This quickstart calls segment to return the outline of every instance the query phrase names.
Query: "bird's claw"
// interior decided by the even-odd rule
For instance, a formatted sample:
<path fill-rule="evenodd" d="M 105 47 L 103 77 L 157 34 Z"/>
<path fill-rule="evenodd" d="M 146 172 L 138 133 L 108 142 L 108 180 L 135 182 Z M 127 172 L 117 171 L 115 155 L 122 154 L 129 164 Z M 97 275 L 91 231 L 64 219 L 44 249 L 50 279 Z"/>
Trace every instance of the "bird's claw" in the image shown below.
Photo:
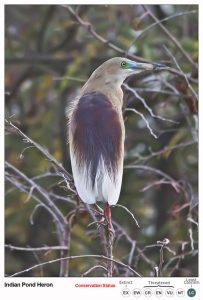
<path fill-rule="evenodd" d="M 107 229 L 110 236 L 111 234 L 111 236 L 114 241 L 115 235 L 115 231 L 111 222 L 109 222 L 103 215 L 101 219 L 101 220 L 97 222 L 97 227 L 98 231 L 101 227 L 102 226 L 107 227 Z"/>
<path fill-rule="evenodd" d="M 95 208 L 94 211 L 97 215 L 101 216 L 101 219 L 95 223 L 97 223 L 97 229 L 100 230 L 101 226 L 102 226 L 107 229 L 108 234 L 110 243 L 113 244 L 115 237 L 115 231 L 112 224 L 111 219 L 111 214 L 110 209 L 108 204 L 107 204 L 103 211 L 99 206 L 96 206 L 96 210 Z"/>
<path fill-rule="evenodd" d="M 101 220 L 97 222 L 97 228 L 98 230 L 102 227 L 100 226 L 104 226 L 105 228 L 106 224 L 106 218 L 105 220 L 104 216 L 102 216 Z"/>

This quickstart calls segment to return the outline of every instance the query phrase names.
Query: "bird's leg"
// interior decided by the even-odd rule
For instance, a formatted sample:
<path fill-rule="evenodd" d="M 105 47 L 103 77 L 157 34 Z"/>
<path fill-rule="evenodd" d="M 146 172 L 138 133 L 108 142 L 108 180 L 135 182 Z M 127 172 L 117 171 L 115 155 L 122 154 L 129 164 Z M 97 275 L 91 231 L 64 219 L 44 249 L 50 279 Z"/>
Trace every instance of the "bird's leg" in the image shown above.
<path fill-rule="evenodd" d="M 104 215 L 107 222 L 108 230 L 110 234 L 111 234 L 113 239 L 114 239 L 115 232 L 112 224 L 111 217 L 111 209 L 109 204 L 108 203 L 107 201 L 105 204 L 104 211 Z"/>
<path fill-rule="evenodd" d="M 113 226 L 111 220 L 111 210 L 109 204 L 107 203 L 109 202 L 105 203 L 104 211 L 104 215 L 106 218 L 107 223 L 109 231 L 110 229 L 110 232 L 113 228 Z"/>
<path fill-rule="evenodd" d="M 107 238 L 108 243 L 107 247 L 108 251 L 108 257 L 111 259 L 113 259 L 113 244 L 115 236 L 115 232 L 112 224 L 111 217 L 111 209 L 107 201 L 104 206 L 104 215 L 107 222 L 108 234 L 108 240 Z M 107 264 L 107 268 L 108 272 L 107 276 L 110 277 L 112 277 L 113 271 L 113 261 L 109 261 Z"/>
<path fill-rule="evenodd" d="M 106 226 L 107 224 L 108 231 L 111 236 L 112 241 L 114 240 L 114 236 L 115 232 L 111 221 L 111 210 L 110 206 L 107 201 L 104 205 L 104 210 L 103 210 L 98 206 L 95 203 L 96 210 L 94 210 L 95 212 L 96 213 L 101 216 L 101 218 L 98 222 L 98 227 L 102 226 L 100 225 Z"/>

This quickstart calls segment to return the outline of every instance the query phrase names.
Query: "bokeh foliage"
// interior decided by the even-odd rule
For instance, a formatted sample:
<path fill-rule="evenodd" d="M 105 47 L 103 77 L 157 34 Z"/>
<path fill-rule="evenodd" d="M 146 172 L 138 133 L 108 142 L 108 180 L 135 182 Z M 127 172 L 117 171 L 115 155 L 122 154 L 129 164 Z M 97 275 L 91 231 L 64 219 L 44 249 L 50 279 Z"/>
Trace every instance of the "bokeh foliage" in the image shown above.
<path fill-rule="evenodd" d="M 120 207 L 112 208 L 113 219 L 135 240 L 140 249 L 153 244 L 165 238 L 170 240 L 169 246 L 176 254 L 164 251 L 165 265 L 174 256 L 184 253 L 190 253 L 181 260 L 175 259 L 162 274 L 166 276 L 197 276 L 198 272 L 197 256 L 198 238 L 196 222 L 198 218 L 197 200 L 198 190 L 197 114 L 196 99 L 184 78 L 173 73 L 163 72 L 130 78 L 126 83 L 136 89 L 156 115 L 172 119 L 178 123 L 173 123 L 152 117 L 139 99 L 124 87 L 125 101 L 124 108 L 135 108 L 144 114 L 158 138 L 152 136 L 140 115 L 124 110 L 126 130 L 125 165 L 133 168 L 125 168 L 121 194 L 119 203 L 127 207 L 135 216 L 139 223 L 139 229 L 127 212 Z M 6 118 L 12 121 L 29 137 L 43 146 L 71 172 L 67 138 L 67 122 L 65 112 L 68 105 L 92 71 L 104 61 L 120 54 L 94 36 L 72 16 L 67 8 L 59 5 L 6 5 L 5 10 L 5 110 Z M 165 63 L 177 69 L 173 59 L 165 49 L 168 49 L 190 80 L 192 89 L 197 93 L 198 71 L 196 67 L 198 56 L 198 7 L 194 5 L 156 5 L 147 7 L 159 20 L 178 15 L 162 23 L 177 40 L 195 63 L 191 64 L 173 42 L 157 24 L 140 36 L 143 30 L 155 22 L 141 5 L 84 5 L 72 7 L 80 16 L 84 22 L 91 23 L 96 33 L 126 51 L 136 37 L 136 40 L 129 49 L 129 53 L 151 61 Z M 33 214 L 36 204 L 34 199 L 16 188 L 10 183 L 6 181 L 5 218 L 5 235 L 6 243 L 23 247 L 27 246 L 38 247 L 45 245 L 58 245 L 52 219 L 41 207 Z M 34 148 L 27 148 L 20 137 L 10 132 L 6 136 L 5 159 L 31 178 L 53 170 L 51 164 Z M 73 224 L 71 238 L 71 255 L 94 254 L 102 254 L 99 238 L 94 236 L 95 226 L 87 227 L 91 220 L 88 213 L 78 213 Z M 43 261 L 59 257 L 58 252 L 32 252 L 12 251 L 6 248 L 5 257 L 5 274 L 11 274 Z M 46 189 L 62 196 L 74 198 L 73 194 L 65 189 L 59 178 L 48 176 L 37 181 Z M 119 234 L 114 249 L 114 257 L 128 263 L 130 248 L 129 243 L 123 235 Z M 82 259 L 70 261 L 70 276 L 79 276 L 96 263 L 93 259 Z M 37 268 L 27 273 L 26 276 L 58 276 L 58 263 L 42 268 Z M 144 276 L 154 275 L 144 261 L 140 259 L 135 251 L 131 265 Z M 144 250 L 148 258 L 158 265 L 160 257 L 159 248 L 153 246 Z M 72 208 L 70 204 L 59 201 L 58 205 L 63 213 L 68 215 Z M 153 168 L 169 175 L 174 181 L 168 180 L 161 174 L 141 168 L 143 166 Z M 103 276 L 102 270 L 96 270 L 90 275 Z M 196 13 L 184 14 L 195 9 Z M 194 250 L 190 243 L 194 242 Z"/>

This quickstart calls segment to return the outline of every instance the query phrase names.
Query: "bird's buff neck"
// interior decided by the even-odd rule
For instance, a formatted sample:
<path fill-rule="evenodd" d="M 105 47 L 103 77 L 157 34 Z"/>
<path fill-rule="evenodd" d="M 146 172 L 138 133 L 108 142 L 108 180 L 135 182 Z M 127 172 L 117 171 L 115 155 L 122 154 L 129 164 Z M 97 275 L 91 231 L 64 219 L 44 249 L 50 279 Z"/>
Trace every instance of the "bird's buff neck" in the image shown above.
<path fill-rule="evenodd" d="M 114 107 L 115 107 L 120 110 L 122 110 L 123 102 L 123 92 L 121 88 L 121 84 L 123 83 L 123 79 L 122 81 L 118 79 L 113 78 L 109 78 L 109 76 L 97 75 L 93 73 L 92 75 L 83 87 L 82 90 L 82 94 L 93 91 L 98 91 L 104 94 L 110 100 Z"/>

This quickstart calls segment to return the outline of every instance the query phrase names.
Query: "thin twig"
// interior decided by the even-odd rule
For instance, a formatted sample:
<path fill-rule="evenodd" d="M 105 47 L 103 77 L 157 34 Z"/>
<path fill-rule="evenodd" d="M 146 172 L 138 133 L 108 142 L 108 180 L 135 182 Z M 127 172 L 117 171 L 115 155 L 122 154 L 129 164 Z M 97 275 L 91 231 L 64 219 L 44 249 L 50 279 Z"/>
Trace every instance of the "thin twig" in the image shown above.
<path fill-rule="evenodd" d="M 171 182 L 166 180 L 162 178 L 162 179 L 154 181 L 154 182 L 148 184 L 141 189 L 139 190 L 142 192 L 144 192 L 153 187 L 158 186 L 165 184 L 167 185 L 171 185 Z"/>
<path fill-rule="evenodd" d="M 156 89 L 150 88 L 140 88 L 136 87 L 136 91 L 146 93 L 151 93 L 149 94 L 156 93 L 162 94 L 175 97 L 183 98 L 187 99 L 191 97 L 189 95 L 185 95 L 181 93 L 180 93 L 175 89 L 174 93 L 167 90 Z"/>
<path fill-rule="evenodd" d="M 108 47 L 121 54 L 125 56 L 126 55 L 126 51 L 117 46 L 111 42 L 110 42 L 104 38 L 96 32 L 93 26 L 90 22 L 84 21 L 74 10 L 70 5 L 62 5 L 63 7 L 67 9 L 70 13 L 77 21 L 80 25 L 84 28 L 95 38 L 104 44 Z M 142 62 L 146 62 L 146 60 L 138 56 L 127 53 L 129 54 L 126 56 L 137 61 Z"/>
<path fill-rule="evenodd" d="M 34 250 L 32 253 L 36 260 L 40 265 L 40 262 L 41 264 L 40 259 L 38 255 L 38 252 L 37 254 Z M 44 271 L 43 266 L 40 266 L 40 277 L 44 277 Z"/>
<path fill-rule="evenodd" d="M 160 256 L 159 269 L 159 273 L 158 271 L 159 276 L 162 276 L 162 267 L 164 262 L 164 258 L 163 254 L 164 250 L 164 245 L 162 245 L 160 249 Z"/>
<path fill-rule="evenodd" d="M 127 165 L 123 167 L 126 169 L 139 169 L 144 170 L 158 174 L 158 175 L 162 176 L 171 182 L 171 184 L 178 194 L 180 192 L 181 188 L 180 184 L 172 178 L 172 177 L 160 170 L 149 166 L 142 165 L 138 165 L 130 164 L 132 165 Z"/>
<path fill-rule="evenodd" d="M 194 224 L 198 227 L 198 223 L 193 219 L 191 217 L 187 217 L 187 221 L 188 221 Z"/>
<path fill-rule="evenodd" d="M 134 255 L 136 248 L 136 243 L 137 245 L 136 241 L 132 241 L 132 244 L 128 259 L 128 265 L 129 265 L 131 266 L 133 261 Z M 125 277 L 128 277 L 129 275 L 129 270 L 126 270 Z"/>
<path fill-rule="evenodd" d="M 34 148 L 34 146 L 27 146 L 29 147 L 25 147 L 21 153 L 20 152 L 19 158 L 22 159 L 24 158 L 24 155 L 23 155 L 26 150 L 30 148 Z"/>
<path fill-rule="evenodd" d="M 151 268 L 153 271 L 155 266 L 156 268 L 156 264 L 151 260 L 144 254 L 144 248 L 143 250 L 138 247 L 136 240 L 132 239 L 123 227 L 119 226 L 121 225 L 114 221 L 113 222 L 113 223 L 121 233 L 131 245 L 131 250 L 134 244 L 135 246 L 135 248 L 138 253 L 137 258 L 136 256 L 136 261 L 134 265 L 136 266 L 140 257 L 141 257 L 144 262 L 151 267 Z"/>
<path fill-rule="evenodd" d="M 123 267 L 128 269 L 135 275 L 139 277 L 141 277 L 141 275 L 139 273 L 129 266 L 117 260 L 112 259 L 103 255 L 78 255 L 76 256 L 69 256 L 56 259 L 47 261 L 40 264 L 35 265 L 31 267 L 15 273 L 9 276 L 10 277 L 14 277 L 24 273 L 40 267 L 41 266 L 42 266 L 54 263 L 59 262 L 63 260 L 79 259 L 84 258 L 94 258 L 103 259 L 109 261 L 111 261 Z"/>
<path fill-rule="evenodd" d="M 57 250 L 55 251 L 61 250 L 59 251 L 63 250 L 67 250 L 69 248 L 66 246 L 52 246 L 36 247 L 32 247 L 26 246 L 28 247 L 22 247 L 14 246 L 10 244 L 5 244 L 5 247 L 11 249 L 9 250 L 25 251 L 31 252 L 34 251 L 48 251 Z"/>
<path fill-rule="evenodd" d="M 37 204 L 34 208 L 30 216 L 30 224 L 33 225 L 34 225 L 34 219 L 33 221 L 34 215 L 39 207 L 43 207 L 42 204 Z"/>
<path fill-rule="evenodd" d="M 164 252 L 165 246 L 169 244 L 170 242 L 170 240 L 166 238 L 161 241 L 157 241 L 157 244 L 160 245 L 160 258 L 158 270 L 158 275 L 161 276 L 162 276 L 162 271 L 164 260 Z"/>
<path fill-rule="evenodd" d="M 75 81 L 83 83 L 87 82 L 86 81 L 86 79 L 84 79 L 76 77 L 69 76 L 66 76 L 62 77 L 53 77 L 53 81 L 68 80 Z"/>
<path fill-rule="evenodd" d="M 57 169 L 66 177 L 67 181 L 73 182 L 73 178 L 72 177 L 65 169 L 62 165 L 62 164 L 57 161 L 48 151 L 48 150 L 43 147 L 36 142 L 31 139 L 16 126 L 11 122 L 7 120 L 5 120 L 6 123 L 8 127 L 8 131 L 10 126 L 11 130 L 11 132 L 19 135 L 28 143 L 29 143 L 39 150 L 48 160 L 49 161 L 54 164 Z"/>
<path fill-rule="evenodd" d="M 168 54 L 173 60 L 175 64 L 179 70 L 183 75 L 184 78 L 186 82 L 188 87 L 193 95 L 198 102 L 198 96 L 197 94 L 191 85 L 187 77 L 183 71 L 182 70 L 176 59 L 168 48 L 164 45 L 163 46 L 165 50 Z M 196 103 L 194 103 L 195 106 L 193 107 L 196 107 Z"/>
<path fill-rule="evenodd" d="M 49 192 L 49 196 L 53 199 L 58 201 L 59 200 L 69 203 L 73 205 L 76 205 L 76 201 L 74 200 L 72 200 L 68 197 L 63 197 L 65 196 L 58 195 L 53 192 Z"/>
<path fill-rule="evenodd" d="M 191 227 L 188 229 L 190 241 L 191 251 L 194 251 L 194 242 L 192 228 Z"/>
<path fill-rule="evenodd" d="M 34 192 L 34 187 L 31 187 L 27 198 L 26 197 L 25 203 L 29 201 L 32 196 L 33 190 Z"/>
<path fill-rule="evenodd" d="M 6 180 L 10 182 L 12 184 L 18 189 L 23 192 L 27 193 L 28 194 L 29 192 L 21 183 L 16 180 L 14 180 L 14 178 L 10 176 L 5 176 Z M 40 200 L 37 196 L 33 195 L 32 196 L 32 197 L 38 204 L 39 202 L 38 207 L 41 206 L 45 208 L 54 218 L 55 221 L 55 215 L 53 215 L 53 213 L 50 207 L 49 207 Z"/>
<path fill-rule="evenodd" d="M 107 268 L 101 265 L 95 265 L 97 266 L 93 266 L 93 267 L 89 269 L 81 275 L 83 277 L 89 275 L 89 272 L 90 274 L 93 270 L 98 269 L 102 269 L 106 271 L 108 274 L 108 272 Z"/>
<path fill-rule="evenodd" d="M 42 197 L 46 200 L 46 204 L 52 209 L 52 214 L 56 220 L 58 220 L 62 226 L 62 223 L 67 224 L 67 222 L 65 218 L 62 213 L 50 198 L 44 189 L 37 184 L 31 179 L 29 178 L 23 173 L 14 166 L 8 162 L 5 162 L 5 166 L 13 171 L 28 183 L 32 188 L 37 190 Z"/>
<path fill-rule="evenodd" d="M 156 22 L 157 22 L 157 25 L 161 28 L 171 41 L 172 41 L 182 54 L 187 60 L 191 65 L 197 69 L 198 67 L 197 65 L 190 56 L 183 48 L 179 42 L 168 30 L 160 21 L 152 12 L 151 9 L 150 11 L 146 5 L 143 5 L 144 10 L 147 11 L 147 12 L 152 19 Z"/>
<path fill-rule="evenodd" d="M 155 114 L 154 113 L 152 110 L 147 104 L 145 99 L 139 95 L 135 89 L 133 89 L 130 87 L 125 83 L 122 85 L 129 91 L 134 94 L 136 98 L 141 101 L 144 106 L 153 118 L 159 119 L 163 121 L 171 122 L 172 123 L 177 124 L 179 123 L 175 121 L 170 119 L 159 116 Z"/>
<path fill-rule="evenodd" d="M 133 213 L 126 207 L 120 204 L 117 204 L 113 207 L 121 207 L 123 209 L 132 217 L 136 224 L 139 229 L 140 227 L 137 220 L 136 219 Z"/>
<path fill-rule="evenodd" d="M 48 177 L 61 177 L 61 175 L 56 173 L 48 172 L 38 175 L 35 176 L 30 179 L 34 180 L 37 180 Z"/>
<path fill-rule="evenodd" d="M 196 249 L 195 251 L 191 251 L 185 252 L 173 257 L 167 262 L 163 268 L 163 271 L 168 269 L 171 264 L 176 260 L 179 259 L 183 260 L 186 256 L 190 256 L 191 255 L 193 256 L 198 254 L 198 252 Z"/>
<path fill-rule="evenodd" d="M 126 108 L 125 111 L 131 111 L 139 115 L 144 121 L 152 136 L 157 139 L 158 137 L 154 132 L 153 130 L 150 126 L 148 121 L 144 115 L 144 114 L 140 112 L 134 108 Z"/>
<path fill-rule="evenodd" d="M 150 154 L 145 156 L 137 155 L 136 153 L 136 162 L 138 162 L 142 161 L 146 162 L 151 159 L 155 157 L 165 153 L 167 152 L 171 152 L 177 149 L 179 149 L 191 146 L 197 144 L 197 143 L 193 141 L 189 141 L 187 142 L 179 143 L 179 144 L 172 146 L 166 146 L 160 150 L 156 151 L 152 151 L 150 148 Z"/>
<path fill-rule="evenodd" d="M 60 210 L 55 204 L 52 200 L 47 192 L 40 186 L 36 182 L 29 178 L 23 173 L 14 166 L 8 162 L 5 162 L 6 167 L 8 170 L 12 170 L 12 173 L 6 175 L 7 179 L 18 188 L 21 190 L 23 190 L 29 194 L 30 192 L 30 187 L 33 187 L 40 195 L 44 199 L 42 201 L 34 195 L 32 193 L 32 198 L 36 200 L 40 204 L 52 215 L 56 228 L 58 240 L 61 246 L 67 246 L 70 250 L 70 239 L 71 229 L 70 231 L 71 224 L 67 222 L 66 218 Z M 60 260 L 60 276 L 68 276 L 68 269 L 69 271 L 68 263 L 66 260 Z M 23 187 L 23 184 L 17 180 L 13 174 L 13 172 L 27 183 L 29 187 L 29 193 L 28 191 L 28 187 Z M 62 259 L 68 252 L 62 249 L 60 254 Z"/>
<path fill-rule="evenodd" d="M 190 14 L 195 14 L 199 12 L 197 10 L 193 10 L 191 11 L 181 12 L 165 18 L 160 20 L 158 20 L 153 23 L 141 31 L 140 32 L 137 37 L 133 40 L 128 48 L 127 48 L 126 52 L 127 54 L 130 50 L 130 49 L 136 41 L 142 37 L 146 32 L 150 30 L 158 24 L 162 23 L 167 21 L 178 17 L 183 16 Z M 148 10 L 147 13 L 148 15 Z"/>

